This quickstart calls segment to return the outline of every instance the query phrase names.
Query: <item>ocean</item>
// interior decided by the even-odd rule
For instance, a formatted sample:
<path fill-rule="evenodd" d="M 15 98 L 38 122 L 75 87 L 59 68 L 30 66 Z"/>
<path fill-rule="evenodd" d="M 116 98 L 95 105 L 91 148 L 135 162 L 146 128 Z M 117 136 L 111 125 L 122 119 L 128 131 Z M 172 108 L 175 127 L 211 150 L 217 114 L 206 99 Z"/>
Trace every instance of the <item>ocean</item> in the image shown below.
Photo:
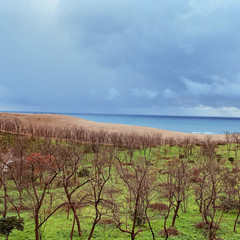
<path fill-rule="evenodd" d="M 149 115 L 137 115 L 115 114 L 105 114 L 83 113 L 54 113 L 58 114 L 67 115 L 89 120 L 98 122 L 124 124 L 129 125 L 149 127 L 168 130 L 180 132 L 192 133 L 209 134 L 223 134 L 226 132 L 232 133 L 236 132 L 240 133 L 240 118 L 232 117 L 209 117 L 187 116 L 171 116 Z M 50 113 L 48 112 L 25 112 L 21 111 L 20 113 Z M 18 111 L 10 111 L 16 113 Z"/>
<path fill-rule="evenodd" d="M 201 117 L 179 116 L 169 116 L 147 115 L 142 115 L 106 114 L 82 114 L 78 113 L 74 114 L 69 113 L 67 114 L 64 115 L 68 115 L 98 122 L 123 124 L 139 126 L 149 127 L 168 130 L 182 132 L 190 133 L 213 134 L 223 134 L 227 131 L 231 133 L 236 132 L 240 132 L 240 118 L 218 117 Z"/>

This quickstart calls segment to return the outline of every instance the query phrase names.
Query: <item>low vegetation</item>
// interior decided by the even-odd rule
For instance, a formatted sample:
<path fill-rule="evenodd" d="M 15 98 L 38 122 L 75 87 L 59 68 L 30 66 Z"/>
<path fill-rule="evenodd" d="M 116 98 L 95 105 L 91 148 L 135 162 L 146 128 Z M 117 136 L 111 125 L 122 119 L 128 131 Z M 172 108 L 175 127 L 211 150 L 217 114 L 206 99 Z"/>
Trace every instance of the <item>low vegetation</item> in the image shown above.
<path fill-rule="evenodd" d="M 201 141 L 193 138 L 163 139 L 161 135 L 113 134 L 102 132 L 87 131 L 83 129 L 57 129 L 35 128 L 25 125 L 19 120 L 0 119 L 0 235 L 7 239 L 91 239 L 211 239 L 240 239 L 240 164 L 239 159 L 240 135 L 236 133 L 232 134 L 226 133 L 226 140 L 222 142 L 217 142 L 208 137 Z"/>

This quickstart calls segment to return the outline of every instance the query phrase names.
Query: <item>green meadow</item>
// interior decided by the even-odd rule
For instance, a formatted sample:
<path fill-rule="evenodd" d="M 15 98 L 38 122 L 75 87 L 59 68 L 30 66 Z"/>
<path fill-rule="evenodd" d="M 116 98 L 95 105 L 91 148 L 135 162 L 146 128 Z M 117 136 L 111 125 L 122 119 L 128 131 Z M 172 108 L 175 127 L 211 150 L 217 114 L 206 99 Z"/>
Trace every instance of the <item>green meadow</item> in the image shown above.
<path fill-rule="evenodd" d="M 77 239 L 177 239 L 188 240 L 215 239 L 240 239 L 240 220 L 237 219 L 235 233 L 233 229 L 240 206 L 239 202 L 238 167 L 239 161 L 238 144 L 232 142 L 216 143 L 208 139 L 202 142 L 196 142 L 188 140 L 166 141 L 159 145 L 150 143 L 145 144 L 138 139 L 135 143 L 122 146 L 115 146 L 103 144 L 95 139 L 88 143 L 40 138 L 31 138 L 21 137 L 10 134 L 1 134 L 0 140 L 1 154 L 1 171 L 0 210 L 2 217 L 16 216 L 24 219 L 24 231 L 19 231 L 15 229 L 9 234 L 9 239 L 16 240 L 36 239 L 36 217 L 38 221 L 38 239 L 54 240 Z M 199 197 L 202 193 L 202 206 L 205 210 L 200 211 Z M 175 233 L 170 234 L 175 212 L 176 218 L 173 228 Z M 77 216 L 81 230 L 80 238 L 75 216 Z M 164 231 L 164 225 L 169 230 L 169 237 Z M 199 186 L 203 186 L 199 196 Z M 1 235 L 0 239 L 6 239 L 5 235 Z M 179 201 L 179 209 L 176 213 L 176 208 Z M 44 222 L 39 228 L 39 223 Z M 158 204 L 163 208 L 157 208 Z M 76 211 L 74 216 L 73 207 Z M 136 235 L 130 234 L 134 231 Z"/>

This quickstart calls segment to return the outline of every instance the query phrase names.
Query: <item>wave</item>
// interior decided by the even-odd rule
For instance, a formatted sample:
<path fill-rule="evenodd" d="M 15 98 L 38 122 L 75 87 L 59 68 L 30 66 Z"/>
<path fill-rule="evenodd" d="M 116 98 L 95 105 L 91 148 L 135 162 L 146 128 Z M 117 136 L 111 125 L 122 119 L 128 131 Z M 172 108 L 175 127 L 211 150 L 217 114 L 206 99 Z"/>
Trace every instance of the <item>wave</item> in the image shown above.
<path fill-rule="evenodd" d="M 214 134 L 219 134 L 221 133 L 211 132 L 191 132 L 194 134 L 211 134 L 209 135 Z"/>

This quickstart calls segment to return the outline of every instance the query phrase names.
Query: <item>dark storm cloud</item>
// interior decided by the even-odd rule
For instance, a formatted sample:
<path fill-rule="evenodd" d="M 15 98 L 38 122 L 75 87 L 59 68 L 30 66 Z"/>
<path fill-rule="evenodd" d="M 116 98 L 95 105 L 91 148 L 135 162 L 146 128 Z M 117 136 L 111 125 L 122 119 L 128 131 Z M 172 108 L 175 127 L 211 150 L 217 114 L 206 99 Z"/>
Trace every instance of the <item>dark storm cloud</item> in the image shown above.
<path fill-rule="evenodd" d="M 163 1 L 91 0 L 72 1 L 62 0 L 37 0 L 33 1 L 21 0 L 0 0 L 0 54 L 0 109 L 21 110 L 28 109 L 44 111 L 81 112 L 102 112 L 127 113 L 225 115 L 239 115 L 240 81 L 238 58 L 240 51 L 238 44 L 240 39 L 240 34 L 237 30 L 240 22 L 238 11 L 240 5 L 240 1 L 178 0 Z"/>

